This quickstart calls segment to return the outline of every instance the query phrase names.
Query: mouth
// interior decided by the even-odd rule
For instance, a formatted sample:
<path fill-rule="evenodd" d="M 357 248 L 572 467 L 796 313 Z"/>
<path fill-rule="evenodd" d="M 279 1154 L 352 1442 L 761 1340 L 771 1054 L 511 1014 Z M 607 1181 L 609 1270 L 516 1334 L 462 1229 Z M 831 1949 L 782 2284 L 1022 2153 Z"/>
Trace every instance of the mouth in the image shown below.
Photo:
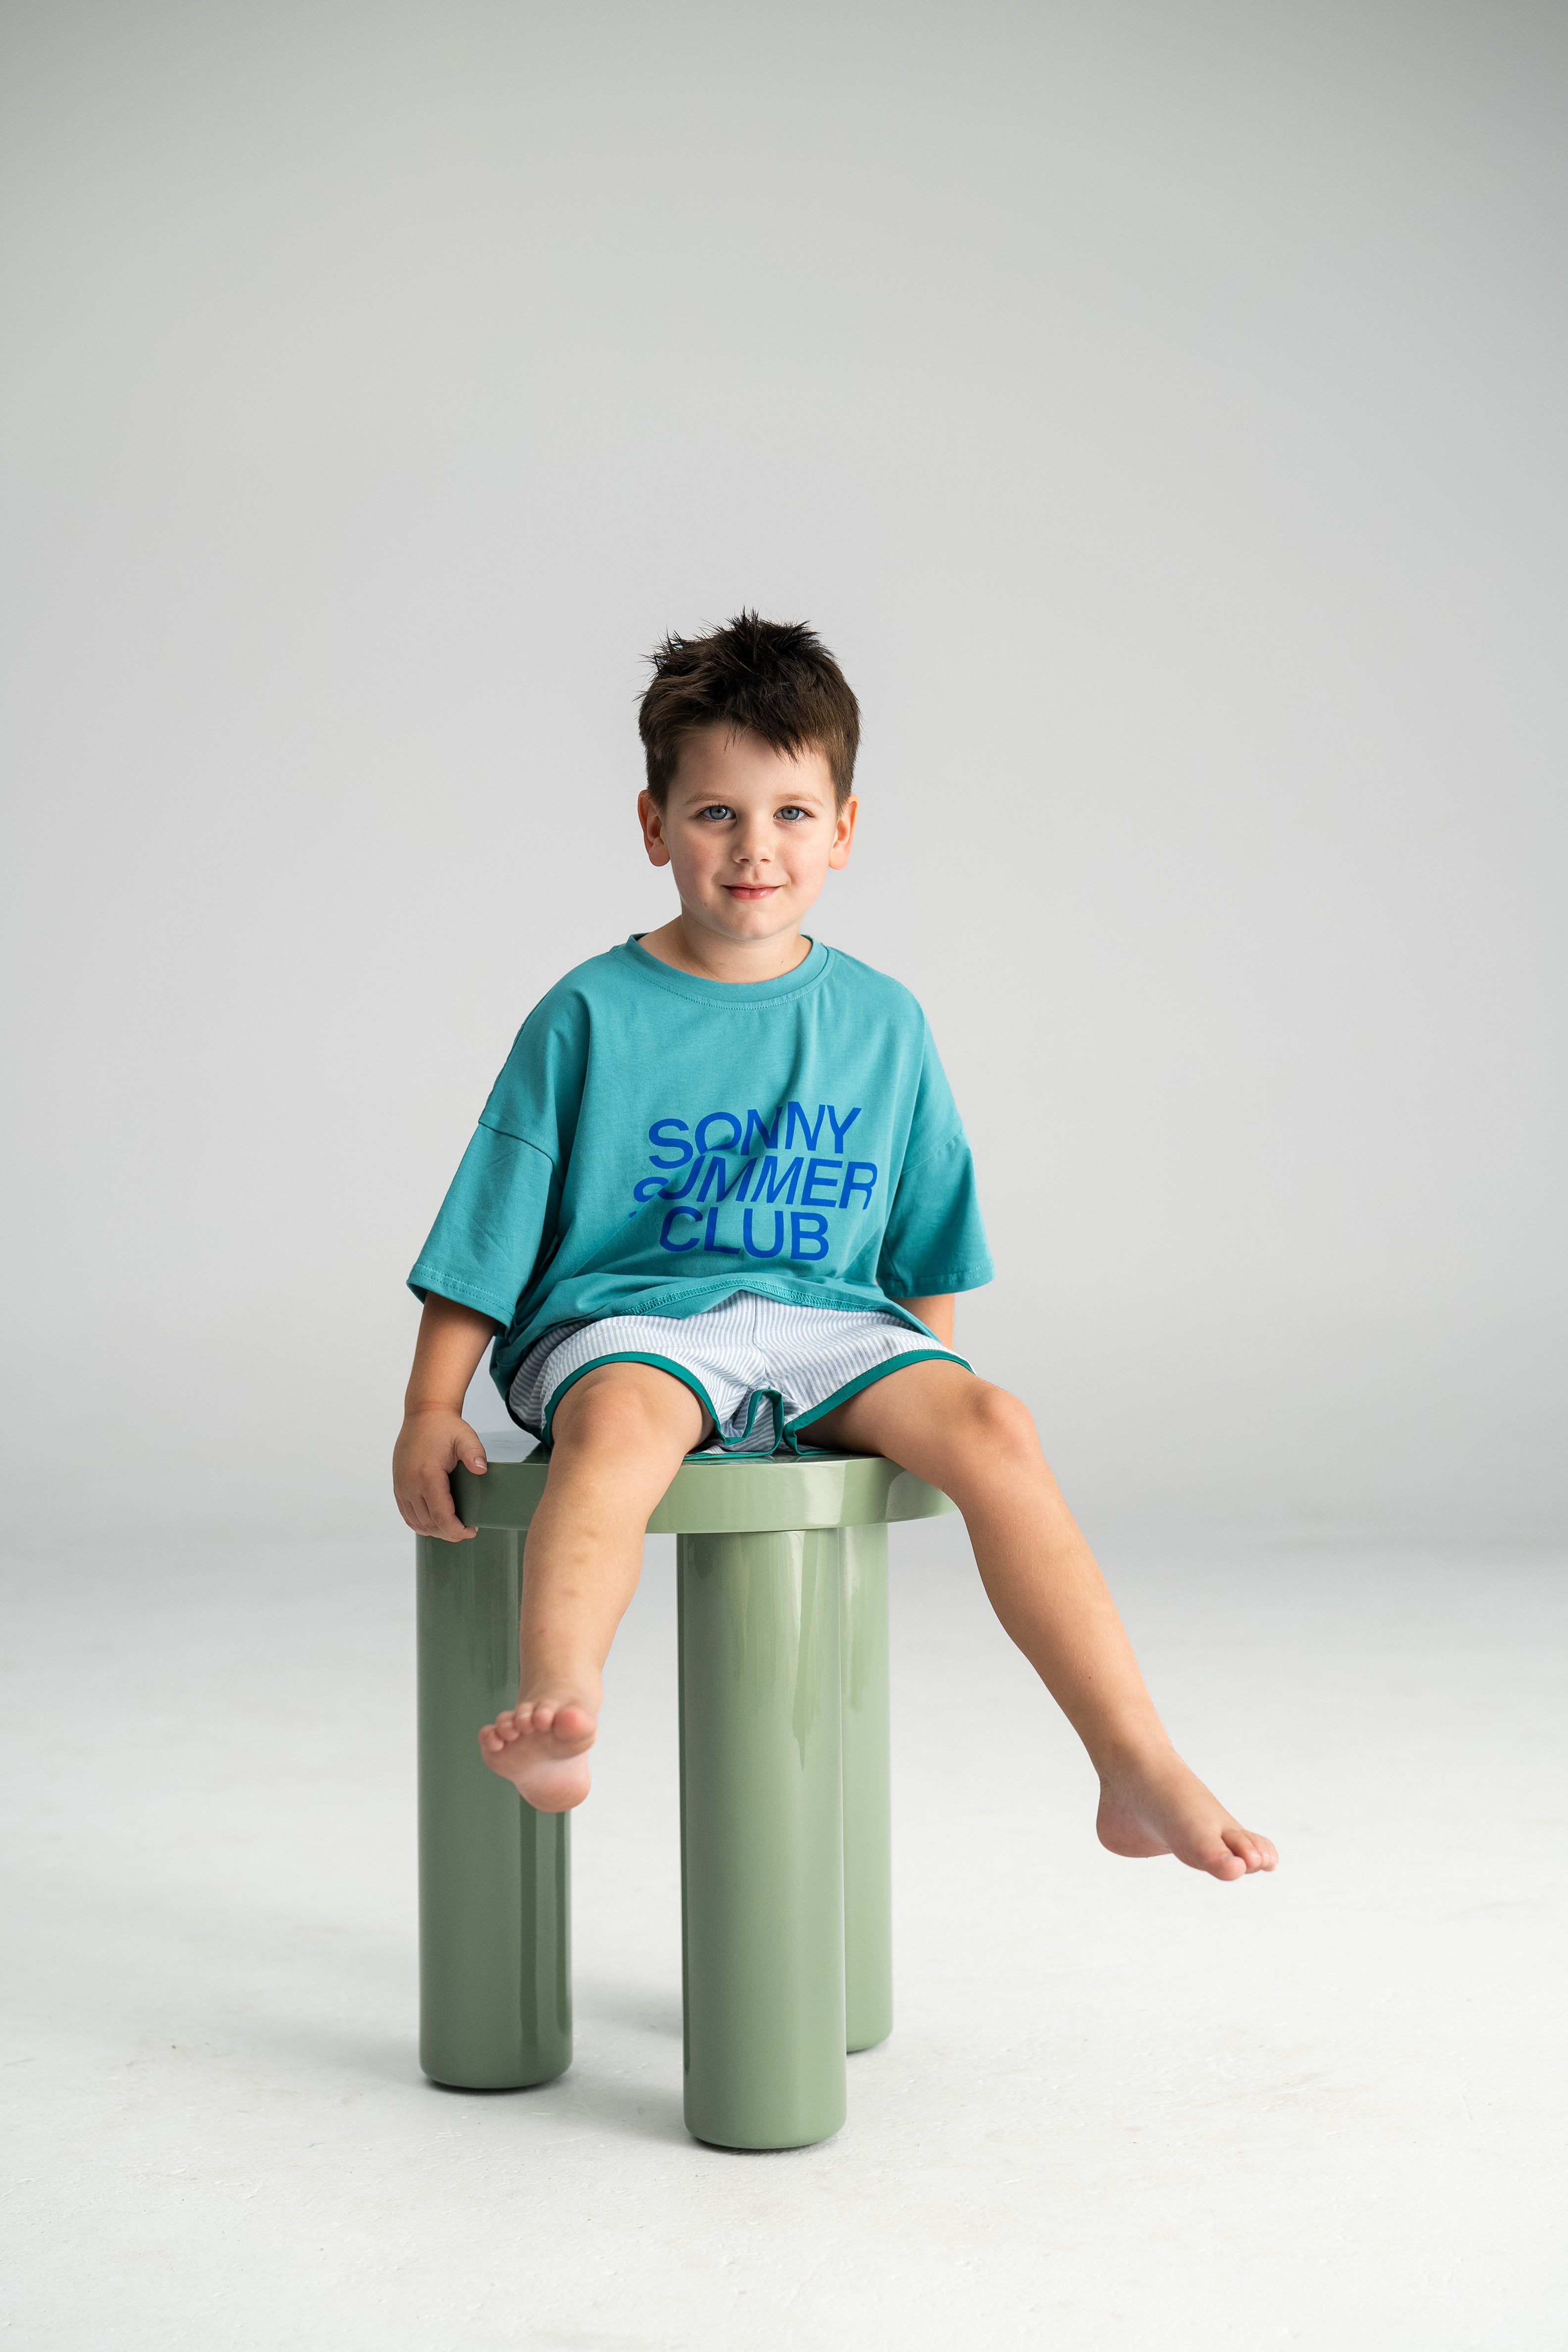
<path fill-rule="evenodd" d="M 732 898 L 745 902 L 763 900 L 775 894 L 780 886 L 745 885 L 721 886 Z"/>

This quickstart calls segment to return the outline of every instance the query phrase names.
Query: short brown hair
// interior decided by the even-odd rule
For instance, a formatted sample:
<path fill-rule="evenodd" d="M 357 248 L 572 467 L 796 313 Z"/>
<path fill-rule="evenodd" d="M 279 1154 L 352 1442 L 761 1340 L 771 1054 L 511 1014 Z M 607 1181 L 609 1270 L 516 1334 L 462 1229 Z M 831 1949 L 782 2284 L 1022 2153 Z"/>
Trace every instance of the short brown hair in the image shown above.
<path fill-rule="evenodd" d="M 859 738 L 859 705 L 833 656 L 808 625 L 765 622 L 755 612 L 744 610 L 723 626 L 698 638 L 668 635 L 650 656 L 655 673 L 639 705 L 639 732 L 646 750 L 647 791 L 662 809 L 687 736 L 710 725 L 752 731 L 793 758 L 815 749 L 827 760 L 838 808 L 849 796 Z"/>

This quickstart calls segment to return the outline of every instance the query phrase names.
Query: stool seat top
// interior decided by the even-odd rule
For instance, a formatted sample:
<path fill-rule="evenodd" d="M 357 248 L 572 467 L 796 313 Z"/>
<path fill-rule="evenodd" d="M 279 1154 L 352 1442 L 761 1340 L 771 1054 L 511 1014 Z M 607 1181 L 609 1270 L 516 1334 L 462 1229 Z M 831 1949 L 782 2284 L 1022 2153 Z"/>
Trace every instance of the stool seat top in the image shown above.
<path fill-rule="evenodd" d="M 946 1515 L 956 1508 L 948 1496 L 882 1457 L 837 1454 L 802 1456 L 689 1457 L 682 1465 L 647 1524 L 648 1533 L 735 1534 L 885 1524 Z M 458 1517 L 466 1526 L 518 1531 L 527 1527 L 543 1492 L 548 1456 L 525 1433 L 481 1433 L 489 1467 L 480 1475 L 458 1468 L 451 1481 Z"/>

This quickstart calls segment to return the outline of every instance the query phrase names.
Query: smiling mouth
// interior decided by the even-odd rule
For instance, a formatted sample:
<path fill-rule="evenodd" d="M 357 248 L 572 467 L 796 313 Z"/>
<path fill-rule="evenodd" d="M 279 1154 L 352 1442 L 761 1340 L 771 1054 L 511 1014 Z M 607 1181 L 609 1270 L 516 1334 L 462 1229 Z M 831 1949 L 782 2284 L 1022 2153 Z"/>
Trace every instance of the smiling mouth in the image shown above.
<path fill-rule="evenodd" d="M 744 899 L 759 899 L 773 894 L 781 886 L 773 885 L 735 885 L 722 886 L 731 896 Z"/>

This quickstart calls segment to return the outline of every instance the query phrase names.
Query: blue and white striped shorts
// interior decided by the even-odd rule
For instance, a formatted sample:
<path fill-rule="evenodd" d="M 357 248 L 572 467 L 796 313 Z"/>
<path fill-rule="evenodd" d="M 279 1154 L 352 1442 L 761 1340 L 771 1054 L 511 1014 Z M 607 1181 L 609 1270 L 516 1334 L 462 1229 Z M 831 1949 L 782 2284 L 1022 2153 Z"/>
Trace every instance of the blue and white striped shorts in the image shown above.
<path fill-rule="evenodd" d="M 963 1358 L 887 1313 L 796 1306 L 739 1291 L 711 1308 L 682 1319 L 635 1314 L 556 1327 L 542 1335 L 523 1359 L 508 1394 L 509 1410 L 521 1425 L 547 1438 L 557 1400 L 575 1380 L 607 1361 L 641 1361 L 671 1373 L 693 1391 L 715 1426 L 700 1452 L 767 1454 L 782 1445 L 794 1452 L 800 1430 L 871 1382 L 907 1363 L 937 1358 L 970 1368 Z"/>

